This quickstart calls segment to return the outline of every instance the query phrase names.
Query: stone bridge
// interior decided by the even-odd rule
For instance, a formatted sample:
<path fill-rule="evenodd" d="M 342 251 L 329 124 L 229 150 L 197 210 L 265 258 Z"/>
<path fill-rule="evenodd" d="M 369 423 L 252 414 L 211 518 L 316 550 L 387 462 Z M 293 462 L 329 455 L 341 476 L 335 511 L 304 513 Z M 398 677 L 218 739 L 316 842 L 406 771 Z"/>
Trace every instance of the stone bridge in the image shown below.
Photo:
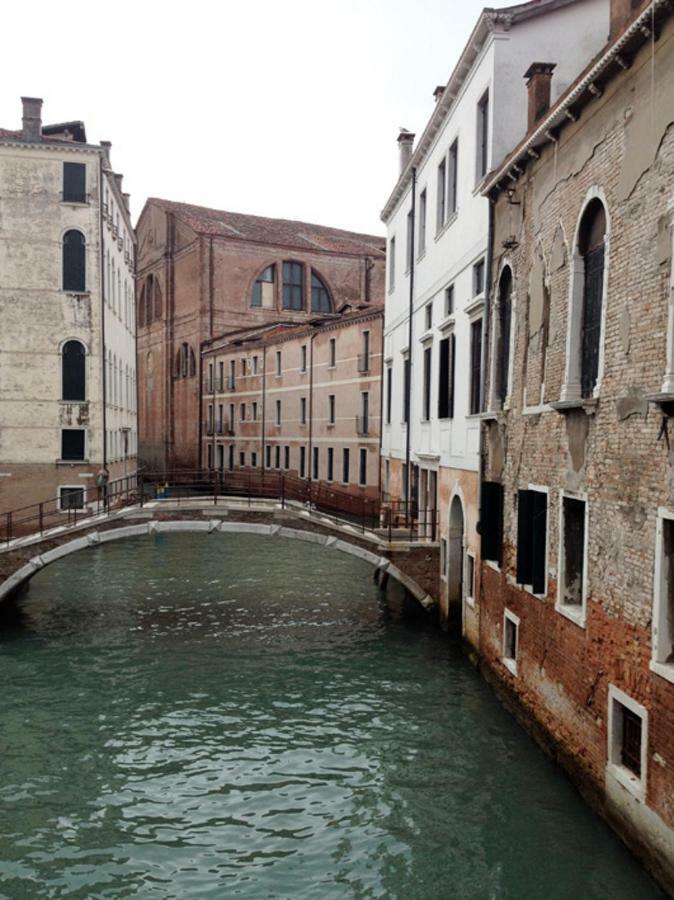
<path fill-rule="evenodd" d="M 133 506 L 83 520 L 71 527 L 63 526 L 44 533 L 16 539 L 0 550 L 0 603 L 12 596 L 38 571 L 56 560 L 73 553 L 114 540 L 161 532 L 234 533 L 251 533 L 309 541 L 357 556 L 373 566 L 375 581 L 383 587 L 390 576 L 396 579 L 429 611 L 436 605 L 439 588 L 439 548 L 436 542 L 385 541 L 374 532 L 364 532 L 344 521 L 336 521 L 300 507 L 282 506 L 272 501 L 257 501 L 253 504 L 242 505 L 220 497 L 217 503 L 194 500 L 184 501 L 156 501 L 143 507 Z"/>

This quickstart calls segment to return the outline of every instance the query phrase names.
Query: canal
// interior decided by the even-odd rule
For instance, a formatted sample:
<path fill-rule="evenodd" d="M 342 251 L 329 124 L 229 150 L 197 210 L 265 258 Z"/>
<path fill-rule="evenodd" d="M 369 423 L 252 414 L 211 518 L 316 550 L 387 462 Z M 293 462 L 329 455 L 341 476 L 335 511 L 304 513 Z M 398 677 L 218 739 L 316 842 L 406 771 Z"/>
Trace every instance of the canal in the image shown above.
<path fill-rule="evenodd" d="M 12 898 L 406 898 L 644 899 L 664 897 L 600 819 L 588 809 L 564 777 L 507 714 L 460 651 L 392 583 L 385 598 L 372 583 L 372 569 L 360 560 L 314 544 L 248 535 L 173 535 L 124 540 L 67 557 L 38 573 L 19 601 L 19 618 L 0 632 L 1 719 L 0 724 L 0 897 Z"/>

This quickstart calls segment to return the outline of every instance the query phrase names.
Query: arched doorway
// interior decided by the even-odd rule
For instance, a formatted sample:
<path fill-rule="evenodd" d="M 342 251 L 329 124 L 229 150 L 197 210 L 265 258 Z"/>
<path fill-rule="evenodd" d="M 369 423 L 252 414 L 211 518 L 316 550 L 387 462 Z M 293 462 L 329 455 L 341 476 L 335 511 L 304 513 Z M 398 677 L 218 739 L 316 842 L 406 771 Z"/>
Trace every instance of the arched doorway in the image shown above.
<path fill-rule="evenodd" d="M 464 514 L 460 497 L 455 495 L 450 505 L 449 522 L 449 560 L 448 583 L 448 626 L 451 633 L 456 635 L 460 634 L 462 615 L 463 585 L 464 553 Z"/>

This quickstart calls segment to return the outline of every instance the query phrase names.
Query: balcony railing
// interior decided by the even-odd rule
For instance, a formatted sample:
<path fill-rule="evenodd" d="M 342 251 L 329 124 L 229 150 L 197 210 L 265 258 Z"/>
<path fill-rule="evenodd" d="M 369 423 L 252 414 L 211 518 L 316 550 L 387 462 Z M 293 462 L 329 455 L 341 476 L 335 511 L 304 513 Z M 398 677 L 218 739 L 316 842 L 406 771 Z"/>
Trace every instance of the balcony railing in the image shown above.
<path fill-rule="evenodd" d="M 369 417 L 360 415 L 356 417 L 356 431 L 357 435 L 361 436 L 365 436 L 369 435 Z"/>
<path fill-rule="evenodd" d="M 365 373 L 369 372 L 370 368 L 370 353 L 366 354 L 358 354 L 358 373 Z"/>

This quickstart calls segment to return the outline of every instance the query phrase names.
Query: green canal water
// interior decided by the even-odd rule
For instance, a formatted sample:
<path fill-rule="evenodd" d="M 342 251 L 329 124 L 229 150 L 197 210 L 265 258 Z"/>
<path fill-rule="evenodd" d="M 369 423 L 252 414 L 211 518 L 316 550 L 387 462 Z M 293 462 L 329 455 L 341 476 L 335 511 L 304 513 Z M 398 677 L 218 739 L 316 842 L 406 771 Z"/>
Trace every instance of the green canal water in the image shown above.
<path fill-rule="evenodd" d="M 20 619 L 0 632 L 0 896 L 10 898 L 466 898 L 643 899 L 663 896 L 604 824 L 590 812 L 567 781 L 503 709 L 457 648 L 393 586 L 384 598 L 373 585 L 371 567 L 348 555 L 303 542 L 246 535 L 170 535 L 124 541 L 72 555 L 39 572 L 19 601 Z"/>

